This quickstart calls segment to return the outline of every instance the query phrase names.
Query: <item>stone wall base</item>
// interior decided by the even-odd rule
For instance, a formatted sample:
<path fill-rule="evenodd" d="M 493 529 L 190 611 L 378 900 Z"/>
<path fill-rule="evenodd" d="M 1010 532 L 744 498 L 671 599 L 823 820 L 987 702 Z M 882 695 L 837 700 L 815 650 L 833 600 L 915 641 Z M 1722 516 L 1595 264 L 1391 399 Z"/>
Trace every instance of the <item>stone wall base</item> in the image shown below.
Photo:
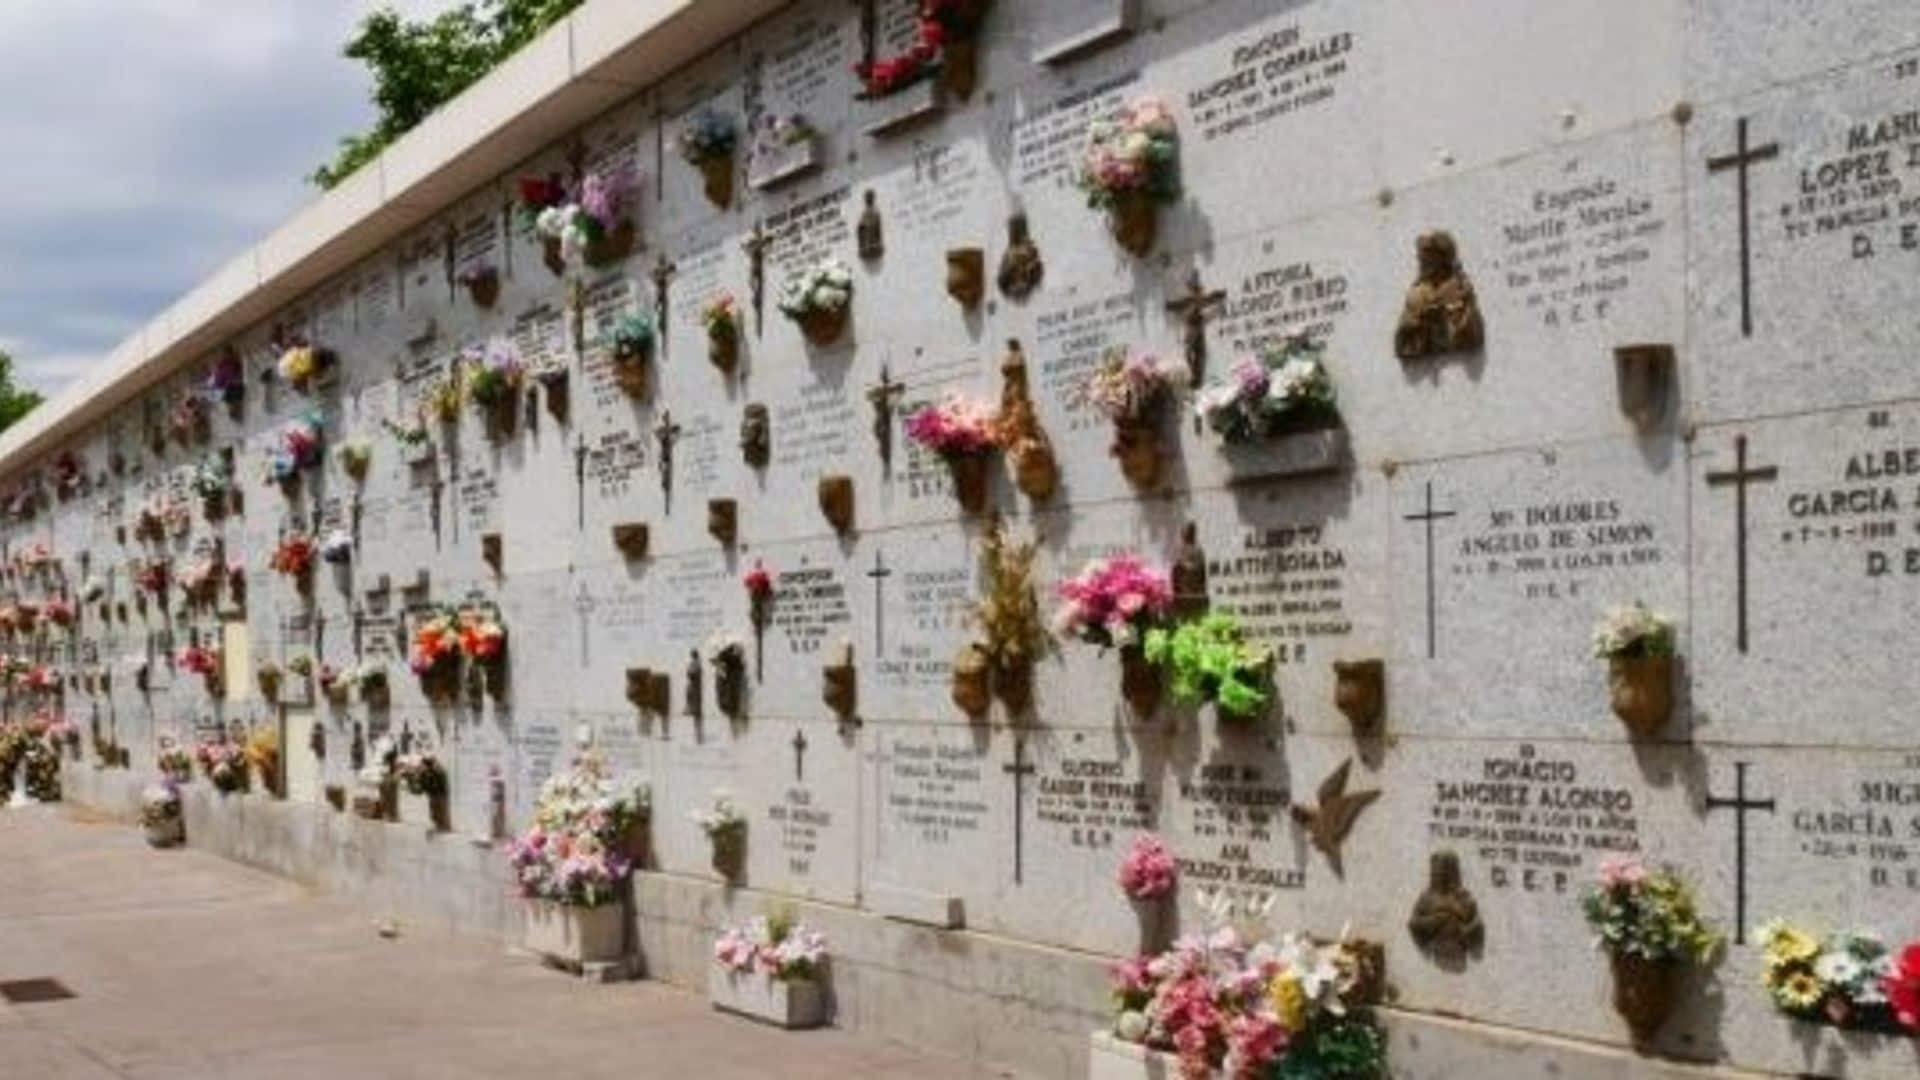
<path fill-rule="evenodd" d="M 702 995 L 708 993 L 713 941 L 722 929 L 783 903 L 830 941 L 827 1011 L 833 1025 L 1031 1077 L 1079 1080 L 1089 1075 L 1094 1032 L 1106 1027 L 1106 959 L 967 931 L 940 930 L 831 905 L 724 887 L 718 880 L 643 871 L 635 876 L 633 939 L 648 976 Z M 199 781 L 182 789 L 187 845 L 266 871 L 364 907 L 374 916 L 516 944 L 522 940 L 522 903 L 509 893 L 505 857 L 495 848 L 465 836 L 361 819 L 320 804 L 291 803 L 256 794 L 221 796 Z M 1486 1080 L 1490 1078 L 1552 1077 L 1558 1080 L 1693 1080 L 1761 1074 L 1648 1060 L 1619 1047 L 1559 1039 L 1466 1021 L 1386 1010 L 1395 1080 Z M 69 763 L 63 775 L 67 800 L 136 825 L 145 775 Z"/>

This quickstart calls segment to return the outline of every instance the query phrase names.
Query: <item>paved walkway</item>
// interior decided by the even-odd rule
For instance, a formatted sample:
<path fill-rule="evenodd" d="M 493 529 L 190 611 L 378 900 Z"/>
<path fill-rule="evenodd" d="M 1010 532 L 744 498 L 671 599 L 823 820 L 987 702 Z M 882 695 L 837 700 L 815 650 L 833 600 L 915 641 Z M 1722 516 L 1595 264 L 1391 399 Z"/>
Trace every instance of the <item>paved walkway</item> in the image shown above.
<path fill-rule="evenodd" d="M 510 954 L 497 945 L 402 927 L 397 939 L 381 938 L 366 914 L 276 878 L 191 850 L 150 852 L 132 827 L 94 822 L 71 808 L 0 809 L 0 981 L 56 978 L 76 996 L 56 1002 L 0 1005 L 0 1076 L 10 1080 L 95 1080 L 99 1078 L 409 1078 L 530 1077 L 536 1080 L 887 1077 L 959 1080 L 990 1076 L 892 1044 L 835 1031 L 789 1033 L 714 1013 L 703 998 L 651 983 L 592 986 Z"/>

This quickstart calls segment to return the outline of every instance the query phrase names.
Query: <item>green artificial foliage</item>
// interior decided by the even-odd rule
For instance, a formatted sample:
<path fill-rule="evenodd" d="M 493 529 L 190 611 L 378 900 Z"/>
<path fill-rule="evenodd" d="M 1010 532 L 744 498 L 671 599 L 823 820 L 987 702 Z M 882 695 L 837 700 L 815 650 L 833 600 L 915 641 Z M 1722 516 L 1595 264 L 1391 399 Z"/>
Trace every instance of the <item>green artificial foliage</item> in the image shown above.
<path fill-rule="evenodd" d="M 1267 1074 L 1269 1080 L 1383 1080 L 1386 1076 L 1386 1043 L 1379 1028 L 1367 1017 L 1351 1015 L 1298 1036 L 1283 1055 L 1274 1061 Z"/>
<path fill-rule="evenodd" d="M 317 169 L 308 179 L 323 189 L 334 188 L 410 130 L 540 34 L 579 7 L 585 0 L 472 0 L 427 20 L 409 21 L 389 7 L 369 13 L 343 47 L 343 56 L 364 63 L 374 76 L 372 102 L 378 114 L 372 129 L 344 137 L 333 160 Z"/>
<path fill-rule="evenodd" d="M 1270 699 L 1270 670 L 1272 655 L 1269 650 L 1247 643 L 1238 621 L 1227 614 L 1210 613 L 1170 629 L 1158 628 L 1149 631 L 1143 640 L 1146 659 L 1171 673 L 1171 689 L 1175 700 L 1190 706 L 1213 701 L 1224 717 L 1252 720 L 1264 711 Z"/>

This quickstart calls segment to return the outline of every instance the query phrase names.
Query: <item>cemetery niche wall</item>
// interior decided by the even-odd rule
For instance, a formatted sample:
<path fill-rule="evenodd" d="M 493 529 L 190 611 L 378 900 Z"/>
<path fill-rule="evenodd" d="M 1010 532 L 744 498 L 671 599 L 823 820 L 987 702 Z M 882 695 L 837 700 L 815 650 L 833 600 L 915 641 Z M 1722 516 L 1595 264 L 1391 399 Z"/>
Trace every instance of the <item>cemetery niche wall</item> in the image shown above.
<path fill-rule="evenodd" d="M 1337 996 L 1384 1028 L 1398 1075 L 1492 1068 L 1517 1046 L 1577 1077 L 1678 1059 L 1764 1073 L 1912 1076 L 1920 933 L 1920 739 L 1909 719 L 1920 431 L 1909 353 L 1920 34 L 1889 40 L 1898 4 L 1712 0 L 1533 5 L 1134 0 L 930 4 L 942 35 L 925 34 L 917 0 L 795 3 L 455 201 L 352 268 L 49 447 L 1 446 L 8 719 L 64 714 L 101 765 L 68 764 L 70 790 L 100 798 L 161 771 L 189 775 L 188 840 L 344 887 L 406 881 L 411 903 L 504 937 L 522 933 L 502 845 L 583 746 L 643 793 L 626 922 L 650 975 L 721 994 L 712 945 L 728 926 L 785 903 L 832 942 L 821 985 L 768 1004 L 1046 1075 L 1145 1075 L 1150 1048 L 1225 1065 L 1369 1040 L 1329 1012 Z M 1108 964 L 1226 924 L 1277 949 L 1216 959 L 1257 969 L 1266 992 L 1225 1004 L 1240 1029 L 1170 1017 L 1168 980 L 1133 968 L 1114 1012 Z M 542 926 L 554 945 L 619 951 L 620 928 Z"/>

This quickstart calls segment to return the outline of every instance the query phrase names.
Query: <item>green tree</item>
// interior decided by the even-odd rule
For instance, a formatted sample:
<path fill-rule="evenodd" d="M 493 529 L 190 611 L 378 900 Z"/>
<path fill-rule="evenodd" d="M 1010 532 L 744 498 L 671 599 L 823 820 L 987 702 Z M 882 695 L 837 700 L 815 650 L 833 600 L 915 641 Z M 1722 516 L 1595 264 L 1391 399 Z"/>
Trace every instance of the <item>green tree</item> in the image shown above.
<path fill-rule="evenodd" d="M 0 350 L 0 432 L 10 428 L 34 408 L 43 402 L 42 394 L 29 388 L 16 387 L 14 380 L 14 358 L 4 350 Z"/>
<path fill-rule="evenodd" d="M 368 14 L 344 46 L 343 55 L 364 64 L 374 77 L 371 98 L 378 115 L 372 129 L 344 137 L 333 160 L 317 169 L 308 179 L 323 189 L 333 188 L 532 39 L 579 7 L 584 0 L 470 0 L 429 19 L 409 21 L 388 7 Z"/>

